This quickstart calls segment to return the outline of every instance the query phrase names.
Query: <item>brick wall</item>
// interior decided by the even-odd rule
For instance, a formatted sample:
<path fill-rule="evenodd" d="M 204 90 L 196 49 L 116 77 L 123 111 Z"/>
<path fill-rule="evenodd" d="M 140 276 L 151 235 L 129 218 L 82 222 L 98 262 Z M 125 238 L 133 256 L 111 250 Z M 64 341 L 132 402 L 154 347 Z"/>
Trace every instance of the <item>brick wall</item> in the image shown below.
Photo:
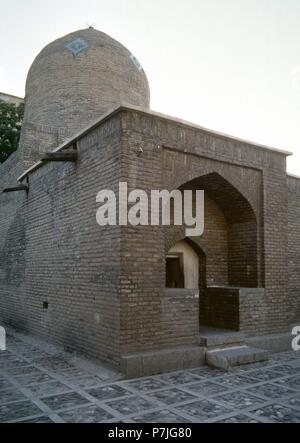
<path fill-rule="evenodd" d="M 133 110 L 121 110 L 102 123 L 78 141 L 79 159 L 77 164 L 48 163 L 29 175 L 30 193 L 0 194 L 0 249 L 0 321 L 15 325 L 26 331 L 40 335 L 90 356 L 102 358 L 118 363 L 120 356 L 133 352 L 143 352 L 192 343 L 198 311 L 193 298 L 190 306 L 187 298 L 161 296 L 165 283 L 165 256 L 172 244 L 181 239 L 183 234 L 166 227 L 134 227 L 128 226 L 100 228 L 95 219 L 97 209 L 96 194 L 103 189 L 117 190 L 119 181 L 127 181 L 130 189 L 175 189 L 200 177 L 211 177 L 204 182 L 209 192 L 206 202 L 207 213 L 212 219 L 203 238 L 197 240 L 207 255 L 208 282 L 226 282 L 226 270 L 228 266 L 228 283 L 238 274 L 242 275 L 241 285 L 253 282 L 255 272 L 258 286 L 265 286 L 265 292 L 254 291 L 250 297 L 244 297 L 240 315 L 240 326 L 253 335 L 284 331 L 297 305 L 291 294 L 297 294 L 298 250 L 298 186 L 289 180 L 289 220 L 287 216 L 288 197 L 284 155 L 224 137 L 169 119 Z M 14 155 L 0 168 L 2 184 L 16 180 L 21 168 Z M 246 208 L 251 208 L 255 217 L 249 225 L 247 219 L 238 217 L 243 211 L 235 211 L 241 202 L 247 202 Z M 223 200 L 219 185 L 223 183 L 237 196 L 241 194 L 243 198 Z M 287 288 L 288 238 L 289 246 L 290 289 Z M 229 245 L 227 265 L 226 260 L 226 231 Z M 212 176 L 216 178 L 218 186 L 214 193 Z M 254 219 L 256 223 L 256 238 L 252 237 Z M 43 302 L 49 303 L 49 309 L 43 309 Z M 288 220 L 290 225 L 290 233 L 288 237 Z"/>
<path fill-rule="evenodd" d="M 99 206 L 96 202 L 96 194 L 103 189 L 117 189 L 120 175 L 121 140 L 121 123 L 120 116 L 116 116 L 85 137 L 78 143 L 79 159 L 76 164 L 64 163 L 49 163 L 30 174 L 29 181 L 30 190 L 28 196 L 22 193 L 0 195 L 1 204 L 0 321 L 15 326 L 24 331 L 43 336 L 72 350 L 76 350 L 90 356 L 117 361 L 120 352 L 119 347 L 120 314 L 119 307 L 120 243 L 120 227 L 99 227 L 96 222 L 96 211 Z M 50 307 L 46 310 L 42 307 L 46 301 Z"/>
<path fill-rule="evenodd" d="M 254 287 L 263 285 L 262 277 L 263 273 L 263 258 L 262 254 L 263 242 L 261 237 L 262 211 L 262 173 L 252 168 L 239 167 L 201 156 L 189 154 L 187 148 L 185 153 L 167 149 L 164 156 L 165 162 L 165 172 L 162 187 L 168 179 L 167 186 L 172 189 L 169 180 L 175 186 L 179 179 L 187 182 L 184 187 L 193 187 L 204 190 L 207 197 L 215 202 L 227 223 L 228 263 L 229 264 L 226 279 L 227 283 L 237 286 Z M 222 257 L 218 248 L 218 236 L 211 242 L 212 248 L 211 254 L 207 254 L 207 260 L 215 263 L 214 267 L 219 267 L 222 262 Z M 208 214 L 207 218 L 213 218 L 213 221 L 205 219 L 205 229 L 209 230 L 209 224 L 216 223 L 217 217 L 212 214 Z M 196 242 L 201 245 L 205 238 L 206 232 L 203 237 Z M 223 282 L 211 281 L 210 284 L 223 284 Z M 168 173 L 170 168 L 172 173 Z"/>
<path fill-rule="evenodd" d="M 161 292 L 161 311 L 160 315 L 161 323 L 161 332 L 164 337 L 164 342 L 165 346 L 197 345 L 199 340 L 199 291 L 183 289 L 166 289 Z"/>
<path fill-rule="evenodd" d="M 251 219 L 244 217 L 238 218 L 238 214 L 246 214 L 243 207 L 239 212 L 232 211 L 229 198 L 227 207 L 221 208 L 224 216 L 230 224 L 229 234 L 229 244 L 231 267 L 228 277 L 230 283 L 242 286 L 267 287 L 263 293 L 258 291 L 243 304 L 244 331 L 254 332 L 258 335 L 286 330 L 287 326 L 289 306 L 287 302 L 287 283 L 284 279 L 280 281 L 280 269 L 286 270 L 287 256 L 287 220 L 286 216 L 287 200 L 285 158 L 284 154 L 262 149 L 246 143 L 224 137 L 157 116 L 132 111 L 124 113 L 123 121 L 124 129 L 124 153 L 123 174 L 134 188 L 148 189 L 177 189 L 182 185 L 209 174 L 216 174 L 227 182 L 242 198 L 235 200 L 235 210 L 241 202 L 247 202 L 248 214 L 252 211 Z M 131 352 L 165 346 L 164 338 L 160 330 L 159 311 L 160 302 L 159 290 L 163 287 L 165 280 L 164 257 L 171 246 L 185 236 L 182 230 L 159 228 L 127 229 L 122 230 L 122 245 L 128 252 L 122 267 L 123 277 L 128 276 L 127 295 L 123 297 L 121 311 L 125 328 L 121 327 L 124 334 L 121 338 L 124 352 Z M 218 266 L 220 254 L 210 259 Z M 251 325 L 244 319 L 248 317 L 256 320 Z M 129 293 L 129 284 L 135 288 Z M 178 337 L 173 329 L 174 340 Z M 275 233 L 284 233 L 281 237 Z"/>
<path fill-rule="evenodd" d="M 61 139 L 61 135 L 74 135 L 94 121 L 104 115 L 122 102 L 149 108 L 150 94 L 148 81 L 142 67 L 137 65 L 128 49 L 105 33 L 90 28 L 80 30 L 62 37 L 48 44 L 36 57 L 29 71 L 26 83 L 26 94 L 24 120 L 20 148 L 23 154 L 26 167 L 34 163 L 38 154 L 46 148 L 51 149 L 55 143 L 55 139 Z M 75 56 L 66 46 L 78 39 L 85 41 L 86 48 Z"/>
<path fill-rule="evenodd" d="M 199 237 L 193 237 L 192 241 L 201 248 L 206 258 L 206 286 L 217 285 L 228 285 L 228 224 L 222 211 L 214 201 L 205 193 L 204 217 L 205 219 L 205 228 L 203 236 Z M 165 256 L 168 252 L 177 242 L 186 238 L 185 231 L 185 227 L 171 226 L 165 230 Z M 219 257 L 216 261 L 215 257 Z"/>
<path fill-rule="evenodd" d="M 21 174 L 22 170 L 19 157 L 19 151 L 15 151 L 4 164 L 0 164 L 0 254 L 0 289 L 8 285 L 10 280 L 15 281 L 17 285 L 25 271 L 24 255 L 22 252 L 24 248 L 24 226 L 22 218 L 22 206 L 26 200 L 26 192 L 14 193 L 12 199 L 12 194 L 1 194 L 2 189 L 16 186 L 17 182 L 16 178 Z M 0 307 L 0 317 L 1 315 L 1 307 L 6 304 L 6 300 L 3 300 L 3 304 Z M 11 238 L 13 244 L 10 246 Z"/>
<path fill-rule="evenodd" d="M 239 330 L 246 335 L 251 336 L 259 335 L 263 331 L 266 326 L 268 322 L 268 309 L 266 309 L 265 288 L 240 288 L 239 291 Z"/>
<path fill-rule="evenodd" d="M 239 306 L 239 290 L 232 288 L 209 288 L 200 291 L 200 324 L 202 325 L 225 329 L 234 330 L 238 331 L 240 329 Z"/>
<path fill-rule="evenodd" d="M 266 322 L 265 297 L 265 290 L 262 288 L 225 288 L 210 288 L 200 291 L 200 324 L 212 327 L 240 331 L 247 335 L 256 335 Z"/>
<path fill-rule="evenodd" d="M 285 162 L 282 158 L 282 169 L 275 164 L 270 163 L 269 168 L 264 170 L 264 249 L 265 271 L 265 302 L 266 306 L 265 323 L 263 327 L 264 332 L 270 333 L 283 332 L 289 330 L 290 318 L 290 303 L 288 285 L 288 201 L 287 182 L 285 170 Z"/>
<path fill-rule="evenodd" d="M 42 154 L 48 151 L 54 150 L 56 148 L 62 143 L 66 141 L 70 136 L 72 132 L 71 130 L 60 128 L 58 129 L 43 125 L 39 125 L 30 123 L 23 123 L 20 141 L 20 146 L 19 151 L 23 169 L 26 170 L 40 160 Z"/>
<path fill-rule="evenodd" d="M 290 316 L 291 322 L 299 322 L 300 318 L 300 179 L 295 177 L 289 176 L 287 180 L 288 184 L 289 207 L 288 218 L 289 227 L 288 234 L 288 260 L 289 282 L 289 296 Z"/>

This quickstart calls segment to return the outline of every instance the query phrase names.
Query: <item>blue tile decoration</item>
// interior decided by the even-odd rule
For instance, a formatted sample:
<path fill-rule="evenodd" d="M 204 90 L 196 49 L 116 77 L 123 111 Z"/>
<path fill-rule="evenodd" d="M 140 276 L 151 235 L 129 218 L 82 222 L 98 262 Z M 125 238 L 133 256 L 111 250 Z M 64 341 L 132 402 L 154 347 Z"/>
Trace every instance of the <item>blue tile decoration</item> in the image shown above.
<path fill-rule="evenodd" d="M 83 39 L 81 38 L 76 38 L 76 39 L 69 43 L 64 46 L 72 53 L 72 55 L 75 57 L 81 52 L 84 50 L 88 49 L 89 47 L 88 43 Z"/>

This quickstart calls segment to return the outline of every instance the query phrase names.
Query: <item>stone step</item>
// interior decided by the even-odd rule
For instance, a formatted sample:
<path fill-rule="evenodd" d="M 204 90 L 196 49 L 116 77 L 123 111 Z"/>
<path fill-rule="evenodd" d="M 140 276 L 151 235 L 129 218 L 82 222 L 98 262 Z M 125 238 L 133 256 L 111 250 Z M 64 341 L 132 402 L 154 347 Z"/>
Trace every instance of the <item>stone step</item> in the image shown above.
<path fill-rule="evenodd" d="M 219 348 L 232 346 L 240 346 L 245 344 L 245 338 L 243 334 L 239 332 L 231 331 L 220 331 L 212 329 L 207 329 L 200 332 L 200 346 L 203 346 L 209 349 L 215 348 Z"/>
<path fill-rule="evenodd" d="M 235 347 L 230 347 L 223 349 L 219 349 L 207 350 L 206 355 L 206 360 L 207 364 L 216 368 L 226 370 L 230 370 L 232 367 L 249 364 L 268 360 L 268 352 L 264 350 L 246 346 L 237 346 Z"/>

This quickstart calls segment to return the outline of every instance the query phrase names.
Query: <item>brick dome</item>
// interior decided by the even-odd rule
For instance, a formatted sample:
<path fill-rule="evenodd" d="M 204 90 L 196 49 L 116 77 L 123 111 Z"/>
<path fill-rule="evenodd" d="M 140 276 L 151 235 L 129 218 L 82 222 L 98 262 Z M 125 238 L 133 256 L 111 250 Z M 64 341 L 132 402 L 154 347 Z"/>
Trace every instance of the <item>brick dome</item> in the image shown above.
<path fill-rule="evenodd" d="M 147 78 L 142 67 L 134 56 L 121 44 L 109 36 L 91 28 L 72 33 L 56 40 L 45 47 L 37 57 L 31 67 L 27 79 L 24 124 L 44 125 L 54 129 L 63 129 L 71 135 L 84 127 L 94 120 L 120 104 L 124 103 L 149 108 L 150 94 Z"/>

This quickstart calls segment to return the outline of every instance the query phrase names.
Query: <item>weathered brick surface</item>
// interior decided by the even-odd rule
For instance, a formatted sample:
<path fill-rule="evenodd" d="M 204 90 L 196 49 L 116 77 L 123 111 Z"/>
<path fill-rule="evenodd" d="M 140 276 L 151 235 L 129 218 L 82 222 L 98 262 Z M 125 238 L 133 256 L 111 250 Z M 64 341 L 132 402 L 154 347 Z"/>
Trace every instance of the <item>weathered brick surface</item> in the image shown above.
<path fill-rule="evenodd" d="M 25 170 L 40 160 L 42 154 L 48 151 L 54 150 L 56 148 L 68 138 L 72 135 L 72 131 L 67 128 L 60 128 L 58 129 L 43 125 L 34 124 L 25 122 L 22 127 L 22 131 L 20 141 L 20 145 L 19 154 L 21 158 L 23 168 Z"/>
<path fill-rule="evenodd" d="M 179 289 L 166 289 L 161 292 L 161 310 L 160 315 L 161 329 L 161 333 L 164 338 L 164 345 L 168 346 L 197 345 L 199 341 L 199 291 L 195 290 Z"/>
<path fill-rule="evenodd" d="M 30 191 L 28 197 L 14 193 L 1 196 L 1 205 L 0 318 L 7 323 L 32 333 L 47 337 L 72 349 L 92 356 L 115 360 L 119 354 L 119 304 L 118 300 L 119 282 L 120 232 L 118 227 L 101 228 L 96 223 L 96 196 L 100 189 L 117 189 L 120 174 L 121 142 L 121 127 L 120 116 L 116 116 L 80 141 L 78 145 L 79 160 L 77 164 L 49 163 L 30 175 L 29 180 Z M 50 304 L 48 310 L 43 309 L 43 302 Z M 17 211 L 11 211 L 16 205 Z"/>
<path fill-rule="evenodd" d="M 239 330 L 248 335 L 253 336 L 258 335 L 268 327 L 268 324 L 271 307 L 266 306 L 266 300 L 265 296 L 266 290 L 263 288 L 239 288 Z"/>
<path fill-rule="evenodd" d="M 285 157 L 280 153 L 267 150 L 158 117 L 136 112 L 128 112 L 124 121 L 125 127 L 125 142 L 123 171 L 127 172 L 127 178 L 132 188 L 153 189 L 175 189 L 194 180 L 208 189 L 209 197 L 217 201 L 227 221 L 229 242 L 228 277 L 229 283 L 238 286 L 266 287 L 264 293 L 254 294 L 243 306 L 243 316 L 248 308 L 248 317 L 256 318 L 255 326 L 249 322 L 244 321 L 243 331 L 250 334 L 262 334 L 286 330 L 289 326 L 289 307 L 287 297 L 287 280 L 280 278 L 282 272 L 287 273 L 287 198 Z M 181 229 L 177 230 L 178 236 L 171 234 L 172 229 L 140 229 L 122 228 L 122 245 L 130 254 L 122 271 L 130 275 L 130 284 L 137 286 L 134 291 L 122 300 L 121 313 L 126 329 L 121 328 L 123 334 L 121 338 L 125 350 L 130 352 L 155 346 L 155 342 L 164 345 L 164 337 L 159 335 L 159 289 L 164 283 L 164 269 L 162 261 L 172 244 L 185 237 Z M 218 188 L 215 193 L 209 179 L 200 179 L 213 173 L 218 182 L 218 176 L 229 184 L 228 189 L 233 191 L 227 200 Z M 214 261 L 215 268 L 219 267 L 220 253 L 206 259 Z M 132 310 L 129 300 L 133 295 L 138 299 Z M 139 156 L 135 154 L 141 146 L 144 153 Z M 152 309 L 146 309 L 148 299 Z M 143 345 L 139 342 L 143 336 Z M 283 236 L 276 235 L 283 231 Z"/>
<path fill-rule="evenodd" d="M 222 288 L 208 288 L 201 291 L 200 296 L 200 324 L 217 328 L 235 330 L 240 330 L 239 307 L 239 290 L 234 288 L 230 289 Z"/>
<path fill-rule="evenodd" d="M 200 297 L 200 324 L 217 328 L 241 331 L 247 335 L 257 335 L 266 322 L 265 295 L 265 289 L 261 288 L 232 288 L 209 288 L 201 290 Z"/>
<path fill-rule="evenodd" d="M 288 234 L 288 256 L 289 278 L 288 304 L 290 308 L 290 317 L 292 322 L 300 322 L 300 180 L 299 178 L 288 176 L 288 209 L 289 207 L 288 218 L 289 227 Z"/>
<path fill-rule="evenodd" d="M 295 297 L 299 291 L 298 279 L 299 271 L 299 181 L 286 178 L 284 155 L 211 133 L 198 128 L 142 111 L 122 109 L 80 139 L 78 144 L 79 159 L 76 164 L 48 163 L 29 175 L 30 194 L 23 193 L 0 195 L 0 229 L 1 234 L 0 277 L 0 321 L 12 324 L 94 357 L 103 358 L 118 363 L 121 356 L 129 353 L 153 351 L 173 346 L 192 345 L 198 333 L 199 301 L 183 291 L 173 295 L 162 291 L 165 286 L 165 256 L 174 244 L 185 237 L 184 230 L 171 227 L 101 227 L 96 224 L 96 193 L 103 189 L 117 190 L 119 181 L 127 181 L 130 189 L 175 189 L 185 185 L 206 189 L 206 228 L 203 238 L 193 239 L 203 253 L 208 285 L 232 285 L 250 288 L 248 294 L 240 295 L 239 328 L 249 335 L 286 331 L 299 305 Z M 12 158 L 0 168 L 2 185 L 17 177 L 21 167 Z M 48 310 L 43 309 L 43 302 L 49 302 Z M 256 291 L 261 286 L 265 291 Z"/>
<path fill-rule="evenodd" d="M 108 35 L 92 28 L 80 30 L 62 37 L 49 44 L 38 54 L 29 71 L 26 84 L 25 110 L 21 141 L 21 149 L 25 168 L 35 163 L 39 154 L 58 145 L 70 135 L 74 135 L 91 123 L 122 103 L 149 108 L 150 92 L 147 78 L 142 68 L 127 48 Z M 72 53 L 66 46 L 75 42 L 84 43 L 85 48 L 76 54 Z"/>

